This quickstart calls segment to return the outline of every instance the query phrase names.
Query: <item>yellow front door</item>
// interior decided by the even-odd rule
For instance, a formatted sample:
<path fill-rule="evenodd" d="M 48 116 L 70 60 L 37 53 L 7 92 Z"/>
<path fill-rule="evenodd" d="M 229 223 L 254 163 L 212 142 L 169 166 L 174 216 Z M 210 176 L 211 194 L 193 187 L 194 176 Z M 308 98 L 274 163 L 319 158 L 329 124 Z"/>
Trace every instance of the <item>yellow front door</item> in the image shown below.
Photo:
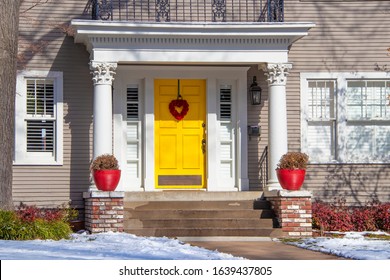
<path fill-rule="evenodd" d="M 205 156 L 206 147 L 205 130 L 206 124 L 205 120 L 206 116 L 205 109 L 205 80 L 177 80 L 155 80 L 154 86 L 155 88 L 155 176 L 156 188 L 165 189 L 190 188 L 194 188 L 198 189 L 206 187 L 205 180 Z M 189 104 L 187 113 L 182 111 L 186 109 L 185 102 Z M 170 103 L 175 100 L 184 100 L 181 102 L 176 102 Z M 171 104 L 180 105 L 180 107 L 174 106 Z"/>

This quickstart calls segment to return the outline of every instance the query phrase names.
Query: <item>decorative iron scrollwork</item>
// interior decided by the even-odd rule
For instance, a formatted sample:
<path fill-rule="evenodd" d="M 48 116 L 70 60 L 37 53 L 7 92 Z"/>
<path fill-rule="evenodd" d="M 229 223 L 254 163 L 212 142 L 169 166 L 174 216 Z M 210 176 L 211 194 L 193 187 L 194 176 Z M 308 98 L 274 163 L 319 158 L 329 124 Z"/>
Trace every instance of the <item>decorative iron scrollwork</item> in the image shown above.
<path fill-rule="evenodd" d="M 112 19 L 113 8 L 112 1 L 113 0 L 93 0 L 92 13 L 92 19 L 97 20 L 101 19 L 102 20 L 107 20 Z"/>
<path fill-rule="evenodd" d="M 284 10 L 283 12 L 284 5 L 284 1 L 282 0 L 268 0 L 268 22 L 283 22 L 284 20 Z"/>
<path fill-rule="evenodd" d="M 226 21 L 226 5 L 225 0 L 213 0 L 212 8 L 213 22 L 219 21 L 216 19 L 220 19 L 218 20 L 224 22 Z"/>
<path fill-rule="evenodd" d="M 169 22 L 170 20 L 170 5 L 169 0 L 156 0 L 156 21 L 159 22 L 163 21 L 165 22 Z"/>

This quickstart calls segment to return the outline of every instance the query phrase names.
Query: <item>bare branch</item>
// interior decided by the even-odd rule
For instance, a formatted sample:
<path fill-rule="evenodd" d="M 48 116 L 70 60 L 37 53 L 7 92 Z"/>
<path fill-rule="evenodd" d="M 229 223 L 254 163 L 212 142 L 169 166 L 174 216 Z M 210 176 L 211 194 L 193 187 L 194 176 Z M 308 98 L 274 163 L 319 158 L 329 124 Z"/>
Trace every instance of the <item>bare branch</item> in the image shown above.
<path fill-rule="evenodd" d="M 22 11 L 20 11 L 20 14 L 23 14 L 34 8 L 38 6 L 43 5 L 49 2 L 51 0 L 38 0 L 28 8 L 26 10 Z"/>

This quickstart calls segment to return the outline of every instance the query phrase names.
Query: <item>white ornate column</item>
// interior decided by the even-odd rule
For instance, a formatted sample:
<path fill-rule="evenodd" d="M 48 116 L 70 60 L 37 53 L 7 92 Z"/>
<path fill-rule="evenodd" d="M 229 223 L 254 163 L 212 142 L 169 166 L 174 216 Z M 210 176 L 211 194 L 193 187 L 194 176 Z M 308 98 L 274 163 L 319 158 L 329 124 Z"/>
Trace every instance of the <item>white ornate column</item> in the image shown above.
<path fill-rule="evenodd" d="M 278 181 L 275 169 L 282 155 L 286 153 L 288 149 L 287 123 L 286 91 L 286 83 L 288 72 L 292 67 L 292 64 L 284 63 L 276 63 L 278 64 L 269 63 L 262 68 L 267 78 L 268 84 L 269 102 L 268 115 L 269 119 L 268 128 L 268 180 L 265 191 L 265 195 L 269 191 L 280 190 L 282 189 Z"/>
<path fill-rule="evenodd" d="M 118 63 L 106 62 L 90 61 L 90 67 L 94 88 L 93 115 L 93 158 L 105 153 L 113 154 L 112 138 L 113 136 L 112 125 L 113 120 L 112 111 L 112 84 L 114 72 Z"/>

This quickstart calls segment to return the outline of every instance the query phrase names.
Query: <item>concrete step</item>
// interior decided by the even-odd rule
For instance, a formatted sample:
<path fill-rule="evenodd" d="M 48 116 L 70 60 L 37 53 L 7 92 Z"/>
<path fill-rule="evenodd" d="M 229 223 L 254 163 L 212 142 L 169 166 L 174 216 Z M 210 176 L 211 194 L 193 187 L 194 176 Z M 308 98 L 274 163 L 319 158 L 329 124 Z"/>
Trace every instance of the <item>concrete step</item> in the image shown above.
<path fill-rule="evenodd" d="M 126 232 L 140 236 L 173 237 L 178 237 L 178 238 L 186 236 L 189 237 L 196 237 L 203 236 L 201 237 L 219 236 L 252 237 L 278 237 L 281 232 L 279 229 L 268 228 L 266 229 L 261 229 L 243 228 L 237 229 L 203 228 L 188 228 L 184 229 L 170 228 L 148 228 L 146 229 L 135 229 L 129 230 L 125 229 L 125 233 Z"/>
<path fill-rule="evenodd" d="M 254 229 L 273 228 L 273 219 L 240 219 L 232 218 L 226 219 L 201 218 L 199 219 L 149 219 L 145 220 L 133 219 L 125 219 L 124 225 L 125 229 L 148 228 L 175 228 L 179 229 L 186 228 L 195 228 L 199 229 L 210 228 L 233 229 L 237 229 L 246 228 Z"/>
<path fill-rule="evenodd" d="M 216 192 L 190 191 L 165 191 L 149 193 L 142 192 L 136 193 L 126 193 L 124 204 L 124 227 L 126 232 L 142 236 L 162 236 L 182 238 L 227 237 L 236 237 L 267 238 L 281 236 L 281 232 L 274 227 L 275 221 L 274 213 L 270 208 L 270 203 L 262 198 L 262 192 Z"/>
<path fill-rule="evenodd" d="M 185 209 L 214 210 L 222 210 L 254 209 L 269 209 L 270 205 L 268 201 L 262 200 L 255 201 L 247 200 L 230 200 L 226 201 L 124 201 L 124 209 L 147 210 L 157 210 L 176 209 L 187 210 Z"/>
<path fill-rule="evenodd" d="M 214 201 L 237 200 L 260 200 L 263 196 L 263 192 L 259 191 L 244 191 L 240 192 L 236 191 L 226 192 L 218 192 L 195 190 L 167 190 L 169 191 L 153 192 L 125 192 L 124 202 L 137 201 Z"/>
<path fill-rule="evenodd" d="M 125 209 L 125 217 L 128 219 L 138 219 L 142 220 L 147 219 L 160 219 L 164 216 L 164 219 L 183 219 L 206 218 L 211 217 L 215 219 L 220 218 L 238 218 L 269 219 L 274 217 L 274 213 L 272 210 L 268 209 L 252 210 L 254 209 L 236 209 L 234 210 L 230 209 L 222 211 L 208 210 L 193 210 L 189 209 L 185 210 L 179 209 L 171 209 L 149 210 L 147 209 L 143 210 L 139 210 Z"/>

